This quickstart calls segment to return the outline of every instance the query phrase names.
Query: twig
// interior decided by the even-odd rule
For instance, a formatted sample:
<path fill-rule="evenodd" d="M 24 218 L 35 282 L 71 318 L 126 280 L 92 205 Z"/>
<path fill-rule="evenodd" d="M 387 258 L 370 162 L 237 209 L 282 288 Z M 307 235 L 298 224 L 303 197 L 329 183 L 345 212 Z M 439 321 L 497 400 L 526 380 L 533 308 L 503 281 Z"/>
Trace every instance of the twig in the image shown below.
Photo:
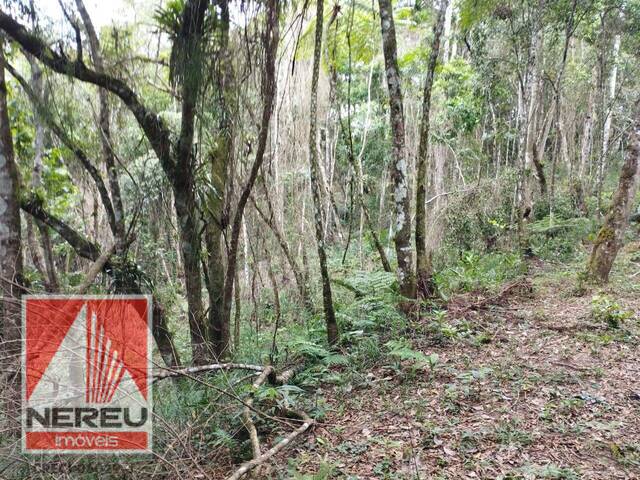
<path fill-rule="evenodd" d="M 293 413 L 302 419 L 304 423 L 295 430 L 290 433 L 284 438 L 270 449 L 258 457 L 246 462 L 231 475 L 226 480 L 239 480 L 244 475 L 254 468 L 264 463 L 286 447 L 301 434 L 311 427 L 316 422 L 308 416 L 305 412 L 295 412 L 291 411 L 290 413 Z"/>
<path fill-rule="evenodd" d="M 424 203 L 429 204 L 438 198 L 442 196 L 445 196 L 454 194 L 465 193 L 472 191 L 476 189 L 476 187 L 469 187 L 471 188 L 467 188 L 459 190 L 449 191 L 440 193 L 432 197 Z"/>

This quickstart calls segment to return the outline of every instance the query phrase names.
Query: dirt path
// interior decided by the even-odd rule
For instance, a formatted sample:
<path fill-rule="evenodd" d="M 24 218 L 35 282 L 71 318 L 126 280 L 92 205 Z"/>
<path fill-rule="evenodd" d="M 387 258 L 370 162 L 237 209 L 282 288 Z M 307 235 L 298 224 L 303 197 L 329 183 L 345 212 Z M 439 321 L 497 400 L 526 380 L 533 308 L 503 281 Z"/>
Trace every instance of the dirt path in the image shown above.
<path fill-rule="evenodd" d="M 629 272 L 620 272 L 607 290 L 610 297 L 637 316 L 615 330 L 594 322 L 591 316 L 593 291 L 575 297 L 575 273 L 553 272 L 542 266 L 531 277 L 531 292 L 519 292 L 476 309 L 450 314 L 437 324 L 422 322 L 413 326 L 414 349 L 440 355 L 434 372 L 405 365 L 375 369 L 364 380 L 326 389 L 323 396 L 328 399 L 328 413 L 316 431 L 286 456 L 294 456 L 287 471 L 273 472 L 274 476 L 316 479 L 328 478 L 517 479 L 541 478 L 554 479 L 640 479 L 640 327 L 637 315 L 640 309 L 638 277 L 632 277 L 632 263 Z M 457 299 L 459 306 L 479 300 L 469 296 Z"/>

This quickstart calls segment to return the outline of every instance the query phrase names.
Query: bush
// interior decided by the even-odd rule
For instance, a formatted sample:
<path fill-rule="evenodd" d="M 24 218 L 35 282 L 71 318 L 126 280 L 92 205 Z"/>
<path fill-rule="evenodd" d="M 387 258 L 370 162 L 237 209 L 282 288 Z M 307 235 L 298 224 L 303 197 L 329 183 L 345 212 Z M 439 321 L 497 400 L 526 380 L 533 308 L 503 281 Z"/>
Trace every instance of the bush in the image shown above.
<path fill-rule="evenodd" d="M 435 274 L 434 278 L 439 291 L 445 298 L 454 292 L 493 288 L 510 279 L 526 272 L 526 265 L 517 253 L 492 253 L 481 255 L 473 251 L 464 253 L 457 265 L 445 269 Z"/>
<path fill-rule="evenodd" d="M 596 231 L 597 225 L 592 219 L 581 217 L 575 217 L 566 219 L 554 218 L 552 221 L 548 215 L 539 220 L 529 225 L 530 245 L 534 255 L 547 260 L 566 261 L 574 259 L 583 251 L 581 247 L 583 241 Z"/>
<path fill-rule="evenodd" d="M 610 329 L 616 329 L 620 327 L 623 322 L 633 317 L 633 312 L 624 309 L 616 302 L 607 296 L 605 295 L 596 295 L 592 298 L 591 305 L 591 315 L 594 320 L 601 323 L 605 323 Z"/>

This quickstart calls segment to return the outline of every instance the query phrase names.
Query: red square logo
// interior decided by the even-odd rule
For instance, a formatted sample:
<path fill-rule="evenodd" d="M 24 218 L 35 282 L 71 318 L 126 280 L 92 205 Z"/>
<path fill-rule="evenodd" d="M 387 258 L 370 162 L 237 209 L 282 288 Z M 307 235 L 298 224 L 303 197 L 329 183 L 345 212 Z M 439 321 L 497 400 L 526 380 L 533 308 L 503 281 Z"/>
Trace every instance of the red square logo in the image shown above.
<path fill-rule="evenodd" d="M 23 300 L 23 359 L 22 412 L 23 452 L 28 453 L 149 453 L 152 447 L 151 300 L 149 296 L 26 296 Z"/>

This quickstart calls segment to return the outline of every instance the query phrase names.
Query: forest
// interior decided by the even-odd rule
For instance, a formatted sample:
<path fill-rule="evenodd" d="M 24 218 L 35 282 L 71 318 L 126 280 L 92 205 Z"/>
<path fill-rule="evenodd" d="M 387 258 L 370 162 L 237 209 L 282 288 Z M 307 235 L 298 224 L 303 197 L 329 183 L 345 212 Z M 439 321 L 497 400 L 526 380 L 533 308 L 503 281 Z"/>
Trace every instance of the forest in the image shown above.
<path fill-rule="evenodd" d="M 300 479 L 640 479 L 640 0 L 26 0 L 0 0 L 0 479 Z M 24 454 L 20 430 L 25 298 L 35 295 L 149 295 L 152 321 L 153 449 L 135 455 Z"/>

